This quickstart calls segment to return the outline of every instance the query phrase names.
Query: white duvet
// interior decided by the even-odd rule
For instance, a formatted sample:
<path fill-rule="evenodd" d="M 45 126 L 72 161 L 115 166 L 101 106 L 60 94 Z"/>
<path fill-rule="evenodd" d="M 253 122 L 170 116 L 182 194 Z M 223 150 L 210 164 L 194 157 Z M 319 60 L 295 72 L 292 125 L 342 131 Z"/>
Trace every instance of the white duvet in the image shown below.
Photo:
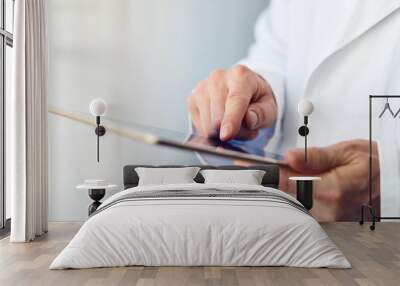
<path fill-rule="evenodd" d="M 330 239 L 315 219 L 306 213 L 288 204 L 254 198 L 186 198 L 182 199 L 178 198 L 158 198 L 119 202 L 106 208 L 88 219 L 68 245 L 51 264 L 49 269 L 105 267 L 136 265 L 157 266 L 277 266 L 350 268 L 350 264 L 342 253 Z M 223 191 L 260 190 L 295 200 L 279 190 L 259 186 L 220 184 L 181 184 L 175 185 L 137 187 L 123 191 L 107 199 L 100 208 L 116 200 L 133 192 L 180 190 L 202 190 L 212 188 Z"/>

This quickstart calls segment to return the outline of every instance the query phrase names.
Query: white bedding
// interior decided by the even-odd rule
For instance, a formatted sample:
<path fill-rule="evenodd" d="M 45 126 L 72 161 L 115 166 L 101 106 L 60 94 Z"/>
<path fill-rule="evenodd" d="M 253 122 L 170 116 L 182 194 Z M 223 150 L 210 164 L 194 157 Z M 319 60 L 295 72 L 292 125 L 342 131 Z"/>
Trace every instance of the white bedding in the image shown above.
<path fill-rule="evenodd" d="M 214 197 L 157 198 L 123 201 L 113 204 L 112 202 L 126 196 L 146 191 L 191 190 L 205 191 L 211 188 L 222 191 L 257 190 L 285 197 L 298 204 L 293 198 L 276 189 L 250 185 L 208 184 L 180 184 L 174 185 L 137 187 L 120 192 L 109 198 L 102 204 L 98 213 L 88 219 L 73 239 L 51 264 L 50 269 L 104 267 L 135 265 L 156 266 L 186 266 L 203 265 L 226 266 L 280 266 L 350 268 L 350 264 L 341 252 L 330 239 L 315 219 L 308 214 L 291 205 L 272 200 L 254 198 Z"/>

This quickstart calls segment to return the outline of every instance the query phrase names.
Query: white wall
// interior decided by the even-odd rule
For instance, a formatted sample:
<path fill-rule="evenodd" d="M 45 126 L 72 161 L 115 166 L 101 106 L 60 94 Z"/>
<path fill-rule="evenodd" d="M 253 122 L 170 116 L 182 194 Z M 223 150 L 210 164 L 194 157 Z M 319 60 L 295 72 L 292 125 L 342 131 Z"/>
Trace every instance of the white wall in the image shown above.
<path fill-rule="evenodd" d="M 249 44 L 252 40 L 252 27 L 257 16 L 267 5 L 267 0 L 105 0 L 49 0 L 50 76 L 49 105 L 60 107 L 73 111 L 87 112 L 90 100 L 102 96 L 109 104 L 109 117 L 161 127 L 184 132 L 187 126 L 186 103 L 185 99 L 195 84 L 215 68 L 228 67 L 245 55 Z M 86 192 L 75 190 L 75 186 L 86 178 L 103 178 L 122 186 L 122 165 L 139 163 L 158 164 L 169 163 L 186 164 L 198 162 L 193 155 L 140 144 L 109 134 L 101 139 L 101 164 L 95 161 L 95 138 L 93 129 L 49 114 L 50 174 L 49 220 L 84 220 L 87 216 L 87 206 L 90 202 Z"/>

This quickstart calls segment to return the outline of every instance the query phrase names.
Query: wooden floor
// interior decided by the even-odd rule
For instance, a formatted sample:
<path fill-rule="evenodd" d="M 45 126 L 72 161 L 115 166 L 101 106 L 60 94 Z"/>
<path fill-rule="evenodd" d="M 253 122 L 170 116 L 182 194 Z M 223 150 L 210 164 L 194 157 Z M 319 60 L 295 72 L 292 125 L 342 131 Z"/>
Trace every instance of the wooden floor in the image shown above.
<path fill-rule="evenodd" d="M 49 233 L 41 239 L 29 244 L 10 244 L 7 238 L 0 241 L 0 286 L 35 285 L 66 285 L 70 286 L 81 285 L 138 285 L 142 286 L 163 285 L 171 286 L 186 285 L 257 285 L 344 285 L 400 285 L 400 223 L 390 222 L 377 224 L 377 228 L 373 233 L 369 230 L 367 225 L 360 226 L 356 223 L 341 223 L 323 224 L 324 229 L 344 253 L 352 264 L 353 268 L 348 270 L 322 269 L 310 269 L 279 267 L 134 267 L 91 269 L 85 270 L 48 270 L 49 264 L 68 242 L 80 227 L 80 223 L 51 223 Z"/>

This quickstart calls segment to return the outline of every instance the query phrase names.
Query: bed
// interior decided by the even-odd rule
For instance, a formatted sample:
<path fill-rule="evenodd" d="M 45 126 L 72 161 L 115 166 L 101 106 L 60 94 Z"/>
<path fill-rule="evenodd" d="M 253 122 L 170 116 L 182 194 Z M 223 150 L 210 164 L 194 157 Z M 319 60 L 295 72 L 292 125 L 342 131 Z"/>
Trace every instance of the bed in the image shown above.
<path fill-rule="evenodd" d="M 246 167 L 232 166 L 215 167 L 211 166 L 197 166 L 204 170 L 242 170 L 255 169 L 265 171 L 260 185 L 205 183 L 202 175 L 198 172 L 193 183 L 143 186 L 138 186 L 139 177 L 136 171 L 138 167 L 154 168 L 167 167 L 171 168 L 180 166 L 148 166 L 130 165 L 124 167 L 124 190 L 108 198 L 84 224 L 72 240 L 50 265 L 50 269 L 113 267 L 138 265 L 151 266 L 272 266 L 350 268 L 350 264 L 343 254 L 330 239 L 319 224 L 301 204 L 290 196 L 278 190 L 279 178 L 279 168 L 271 165 Z"/>

